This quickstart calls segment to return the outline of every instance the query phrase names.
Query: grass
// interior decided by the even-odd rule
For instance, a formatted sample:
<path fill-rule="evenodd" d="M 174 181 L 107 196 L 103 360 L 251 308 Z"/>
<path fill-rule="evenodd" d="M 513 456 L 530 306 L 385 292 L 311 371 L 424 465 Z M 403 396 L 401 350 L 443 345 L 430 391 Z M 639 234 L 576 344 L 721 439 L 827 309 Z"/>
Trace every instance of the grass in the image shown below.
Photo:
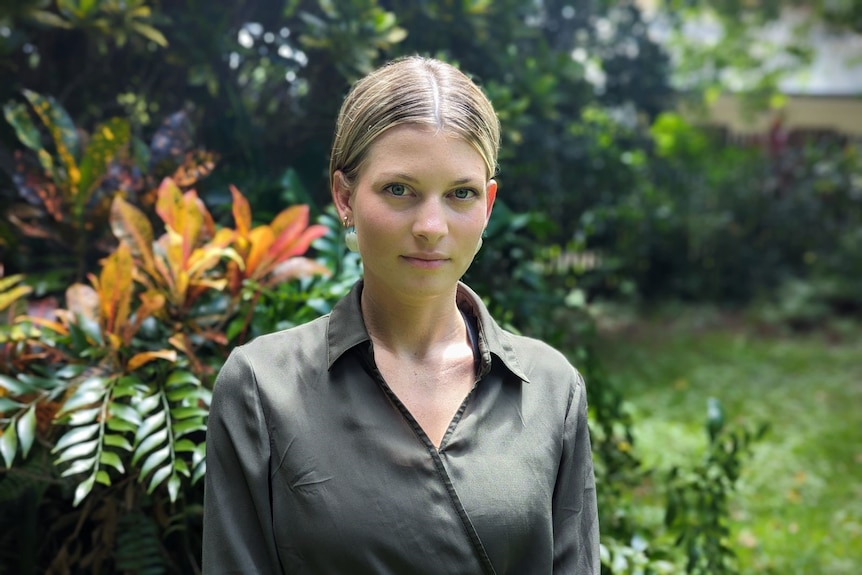
<path fill-rule="evenodd" d="M 769 422 L 771 431 L 757 445 L 740 479 L 733 506 L 733 542 L 744 574 L 821 575 L 859 575 L 862 571 L 862 327 L 849 325 L 802 335 L 763 330 L 743 319 L 730 319 L 700 310 L 678 309 L 652 318 L 621 322 L 602 330 L 598 352 L 611 377 L 623 389 L 635 415 L 636 449 L 646 464 L 662 469 L 697 458 L 706 444 L 704 425 L 708 397 L 720 399 L 729 422 Z"/>

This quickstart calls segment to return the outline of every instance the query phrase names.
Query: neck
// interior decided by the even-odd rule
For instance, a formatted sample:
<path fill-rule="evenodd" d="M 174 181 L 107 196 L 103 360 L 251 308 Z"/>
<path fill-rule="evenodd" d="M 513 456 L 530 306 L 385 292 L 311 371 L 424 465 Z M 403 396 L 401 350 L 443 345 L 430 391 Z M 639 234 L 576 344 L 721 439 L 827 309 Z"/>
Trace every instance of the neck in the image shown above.
<path fill-rule="evenodd" d="M 454 344 L 464 343 L 467 337 L 466 328 L 463 318 L 457 306 L 455 291 L 449 296 L 417 301 L 400 301 L 377 292 L 366 284 L 361 295 L 361 305 L 364 322 L 375 347 L 381 347 L 398 356 L 420 360 L 433 356 L 435 352 Z"/>

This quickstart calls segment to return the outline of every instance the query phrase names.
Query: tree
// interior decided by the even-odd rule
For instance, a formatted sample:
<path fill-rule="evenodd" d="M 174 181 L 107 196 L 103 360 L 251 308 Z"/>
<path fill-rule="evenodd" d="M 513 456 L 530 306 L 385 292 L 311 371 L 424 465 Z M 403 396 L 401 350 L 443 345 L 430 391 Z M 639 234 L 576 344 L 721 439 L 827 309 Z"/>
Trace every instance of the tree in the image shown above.
<path fill-rule="evenodd" d="M 656 29 L 663 30 L 675 54 L 676 74 L 681 85 L 689 89 L 706 90 L 710 94 L 729 87 L 748 96 L 749 103 L 762 107 L 770 102 L 781 80 L 810 64 L 814 55 L 817 33 L 823 34 L 856 36 L 862 34 L 862 4 L 850 1 L 834 2 L 827 0 L 769 0 L 754 2 L 743 2 L 736 0 L 659 0 L 656 4 Z"/>

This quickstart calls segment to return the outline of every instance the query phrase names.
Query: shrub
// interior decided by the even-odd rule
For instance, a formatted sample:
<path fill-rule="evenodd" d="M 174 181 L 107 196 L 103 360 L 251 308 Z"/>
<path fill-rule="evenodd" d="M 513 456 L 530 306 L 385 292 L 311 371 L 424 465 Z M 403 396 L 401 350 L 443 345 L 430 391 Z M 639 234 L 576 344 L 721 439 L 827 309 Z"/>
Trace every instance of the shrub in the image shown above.
<path fill-rule="evenodd" d="M 64 305 L 38 316 L 19 314 L 0 333 L 0 342 L 9 367 L 0 377 L 0 453 L 8 469 L 0 483 L 0 505 L 12 509 L 28 497 L 35 497 L 33 513 L 64 518 L 41 534 L 39 553 L 48 563 L 39 566 L 49 573 L 151 568 L 151 572 L 186 571 L 197 564 L 201 497 L 199 482 L 205 471 L 204 433 L 213 375 L 231 347 L 246 338 L 258 299 L 264 291 L 314 274 L 329 273 L 326 267 L 303 256 L 311 242 L 329 231 L 324 225 L 308 225 L 308 207 L 294 206 L 283 211 L 268 225 L 253 226 L 250 208 L 239 190 L 232 188 L 235 228 L 216 228 L 210 214 L 193 190 L 183 192 L 168 178 L 157 189 L 155 210 L 166 231 L 157 239 L 146 214 L 116 194 L 109 213 L 109 223 L 119 244 L 101 263 L 98 273 L 89 274 L 89 284 L 74 283 L 65 290 Z M 1 303 L 10 308 L 28 294 L 15 275 L 5 280 Z M 92 539 L 79 537 L 84 526 Z"/>

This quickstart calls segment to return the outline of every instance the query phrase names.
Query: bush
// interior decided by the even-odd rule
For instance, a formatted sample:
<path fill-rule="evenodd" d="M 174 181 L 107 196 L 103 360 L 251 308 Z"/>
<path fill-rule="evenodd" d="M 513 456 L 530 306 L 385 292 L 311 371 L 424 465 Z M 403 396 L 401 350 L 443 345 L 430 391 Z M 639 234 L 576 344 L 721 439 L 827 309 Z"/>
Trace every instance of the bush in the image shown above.
<path fill-rule="evenodd" d="M 813 281 L 824 298 L 835 298 L 826 308 L 854 309 L 847 296 L 857 288 L 860 276 L 854 253 L 847 251 L 862 221 L 862 209 L 857 174 L 861 157 L 856 146 L 808 139 L 773 152 L 758 146 L 727 145 L 722 135 L 692 126 L 676 114 L 661 114 L 652 126 L 653 145 L 637 163 L 630 163 L 628 185 L 606 202 L 595 202 L 581 214 L 580 225 L 587 247 L 599 253 L 602 264 L 581 279 L 592 296 L 626 296 L 632 293 L 646 301 L 682 299 L 743 305 L 764 296 L 773 300 L 775 291 L 786 282 Z"/>
<path fill-rule="evenodd" d="M 322 224 L 309 225 L 309 207 L 298 205 L 283 210 L 268 224 L 254 225 L 250 206 L 238 189 L 231 188 L 234 227 L 217 227 L 209 211 L 193 189 L 183 191 L 173 178 L 165 178 L 156 188 L 135 197 L 153 198 L 150 215 L 131 203 L 123 190 L 103 191 L 99 202 L 88 201 L 116 171 L 127 166 L 130 138 L 119 138 L 109 155 L 99 151 L 94 137 L 83 153 L 63 142 L 57 118 L 68 118 L 56 103 L 30 93 L 29 98 L 52 134 L 63 168 L 47 160 L 44 148 L 34 144 L 43 166 L 21 182 L 18 192 L 36 191 L 42 207 L 53 217 L 38 221 L 43 238 L 58 242 L 93 230 L 113 232 L 115 245 L 81 284 L 73 274 L 60 274 L 72 282 L 51 299 L 28 299 L 33 293 L 18 274 L 1 280 L 0 309 L 7 309 L 9 321 L 0 330 L 0 344 L 4 358 L 0 382 L 0 453 L 7 468 L 0 482 L 0 505 L 7 511 L 27 508 L 34 528 L 20 532 L 6 528 L 2 543 L 4 559 L 32 572 L 98 572 L 107 569 L 188 572 L 197 568 L 200 540 L 201 479 L 205 472 L 204 434 L 213 377 L 231 347 L 250 337 L 259 299 L 277 288 L 330 272 L 325 265 L 303 256 L 313 241 L 332 231 Z M 35 552 L 27 561 L 7 554 L 18 544 Z M 28 138 L 33 132 L 18 111 L 16 128 Z M 33 237 L 34 224 L 20 225 L 22 243 Z M 80 267 L 92 260 L 81 253 L 71 264 Z M 300 318 L 305 296 L 293 309 Z"/>

